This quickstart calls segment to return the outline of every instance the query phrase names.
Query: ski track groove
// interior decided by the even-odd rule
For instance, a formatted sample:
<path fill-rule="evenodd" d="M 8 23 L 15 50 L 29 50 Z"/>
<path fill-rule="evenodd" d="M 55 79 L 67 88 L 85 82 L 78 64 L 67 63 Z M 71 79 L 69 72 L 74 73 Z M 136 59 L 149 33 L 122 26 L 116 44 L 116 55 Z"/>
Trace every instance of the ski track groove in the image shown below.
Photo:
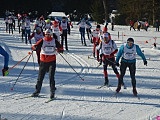
<path fill-rule="evenodd" d="M 61 115 L 60 120 L 64 120 L 63 119 L 65 115 L 65 111 L 66 105 L 65 105 L 61 113 Z"/>

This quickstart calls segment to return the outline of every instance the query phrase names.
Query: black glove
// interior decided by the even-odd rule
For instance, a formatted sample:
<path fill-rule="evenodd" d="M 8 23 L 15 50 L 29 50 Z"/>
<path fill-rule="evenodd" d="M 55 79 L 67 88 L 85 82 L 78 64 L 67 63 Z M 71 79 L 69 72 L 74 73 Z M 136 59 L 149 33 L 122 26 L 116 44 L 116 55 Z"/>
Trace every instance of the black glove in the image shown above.
<path fill-rule="evenodd" d="M 57 52 L 62 53 L 64 52 L 64 50 L 60 50 Z"/>
<path fill-rule="evenodd" d="M 144 61 L 144 65 L 148 66 L 147 65 L 147 61 Z"/>
<path fill-rule="evenodd" d="M 70 35 L 70 32 L 67 33 Z"/>
<path fill-rule="evenodd" d="M 7 76 L 9 74 L 8 70 L 9 68 L 8 67 L 4 67 L 2 70 L 2 72 L 3 76 Z"/>
<path fill-rule="evenodd" d="M 116 63 L 114 64 L 119 67 L 120 66 L 118 62 Z"/>

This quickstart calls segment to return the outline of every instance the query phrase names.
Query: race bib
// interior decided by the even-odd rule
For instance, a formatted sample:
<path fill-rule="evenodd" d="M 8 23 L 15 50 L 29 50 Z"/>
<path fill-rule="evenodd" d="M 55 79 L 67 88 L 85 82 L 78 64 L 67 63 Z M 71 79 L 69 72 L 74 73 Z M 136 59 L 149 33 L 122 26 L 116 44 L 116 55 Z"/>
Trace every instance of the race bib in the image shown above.
<path fill-rule="evenodd" d="M 112 51 L 111 47 L 105 47 L 104 49 L 104 53 L 109 54 L 112 52 Z"/>
<path fill-rule="evenodd" d="M 46 52 L 54 52 L 55 51 L 55 47 L 51 46 L 46 46 L 45 49 Z"/>
<path fill-rule="evenodd" d="M 131 53 L 126 53 L 125 56 L 126 59 L 134 59 L 135 58 L 135 54 Z"/>

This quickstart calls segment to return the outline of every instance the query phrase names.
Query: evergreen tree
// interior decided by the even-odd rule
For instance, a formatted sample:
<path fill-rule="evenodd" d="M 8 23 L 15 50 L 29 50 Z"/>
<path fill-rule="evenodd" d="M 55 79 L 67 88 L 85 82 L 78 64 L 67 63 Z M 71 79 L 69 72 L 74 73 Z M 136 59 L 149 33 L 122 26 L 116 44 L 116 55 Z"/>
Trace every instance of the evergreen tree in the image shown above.
<path fill-rule="evenodd" d="M 96 22 L 100 24 L 104 23 L 104 21 L 105 17 L 103 4 L 101 0 L 94 0 L 94 1 L 90 8 L 92 12 L 92 16 L 95 21 L 98 21 Z"/>

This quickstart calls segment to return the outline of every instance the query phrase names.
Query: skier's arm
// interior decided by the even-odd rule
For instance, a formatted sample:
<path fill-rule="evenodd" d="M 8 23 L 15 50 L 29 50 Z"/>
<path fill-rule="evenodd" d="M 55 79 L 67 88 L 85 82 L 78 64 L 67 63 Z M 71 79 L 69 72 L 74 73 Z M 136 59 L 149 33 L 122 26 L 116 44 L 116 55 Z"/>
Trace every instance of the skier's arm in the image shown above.
<path fill-rule="evenodd" d="M 40 39 L 37 43 L 32 46 L 32 50 L 35 50 L 40 49 L 43 43 L 43 39 Z"/>
<path fill-rule="evenodd" d="M 81 21 L 80 21 L 76 24 L 79 25 Z"/>
<path fill-rule="evenodd" d="M 138 45 L 136 45 L 136 51 L 139 56 L 144 60 L 142 61 L 146 61 L 146 59 L 144 55 Z"/>
<path fill-rule="evenodd" d="M 116 57 L 116 62 L 118 63 L 120 59 L 120 57 L 121 57 L 123 53 L 124 45 L 122 45 L 119 49 L 119 50 Z"/>
<path fill-rule="evenodd" d="M 67 26 L 68 34 L 70 34 L 70 26 L 68 22 L 67 21 Z"/>
<path fill-rule="evenodd" d="M 57 51 L 58 52 L 63 53 L 64 49 L 63 51 L 63 46 L 60 44 L 58 40 L 55 40 Z"/>
<path fill-rule="evenodd" d="M 102 49 L 102 42 L 99 42 L 101 43 L 97 46 L 96 47 L 97 51 L 98 50 Z"/>
<path fill-rule="evenodd" d="M 34 37 L 35 33 L 33 33 L 29 36 L 28 40 L 30 40 Z"/>
<path fill-rule="evenodd" d="M 4 68 L 8 68 L 9 56 L 9 55 L 0 45 L 0 53 L 3 57 L 4 55 Z"/>
<path fill-rule="evenodd" d="M 110 56 L 114 56 L 114 53 L 115 55 L 118 51 L 118 50 L 117 46 L 113 40 L 112 39 L 112 44 L 114 45 L 112 45 L 114 50 L 110 55 Z"/>

